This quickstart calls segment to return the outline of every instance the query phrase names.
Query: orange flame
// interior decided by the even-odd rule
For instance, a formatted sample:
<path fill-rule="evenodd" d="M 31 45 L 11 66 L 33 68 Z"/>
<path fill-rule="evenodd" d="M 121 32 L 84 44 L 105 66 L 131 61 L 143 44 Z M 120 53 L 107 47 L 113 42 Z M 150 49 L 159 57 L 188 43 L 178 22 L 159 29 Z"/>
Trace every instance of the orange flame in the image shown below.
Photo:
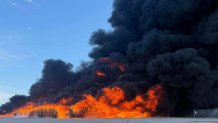
<path fill-rule="evenodd" d="M 111 67 L 117 67 L 121 70 L 120 71 L 124 72 L 125 70 L 125 66 L 123 64 L 115 62 L 110 59 L 106 57 L 100 59 L 101 62 L 109 64 Z"/>
<path fill-rule="evenodd" d="M 59 103 L 62 104 L 67 104 L 73 101 L 72 97 L 67 97 L 69 98 L 63 98 L 59 100 Z"/>
<path fill-rule="evenodd" d="M 114 66 L 117 66 L 123 73 L 125 70 L 125 68 L 123 64 L 118 64 L 118 63 Z"/>
<path fill-rule="evenodd" d="M 28 102 L 25 106 L 21 107 L 9 114 L 4 115 L 4 117 L 13 117 L 15 115 L 20 115 L 24 116 L 29 117 L 30 114 L 35 111 L 46 110 L 55 110 L 57 113 L 57 118 L 61 118 L 59 119 L 65 118 L 69 118 L 68 114 L 70 110 L 69 109 L 70 107 L 59 104 L 46 104 L 37 106 L 37 105 L 31 102 L 29 104 Z"/>
<path fill-rule="evenodd" d="M 152 113 L 156 111 L 161 94 L 161 86 L 157 85 L 149 89 L 147 93 L 148 98 L 146 99 L 139 95 L 133 100 L 131 101 L 126 101 L 125 99 L 123 90 L 118 87 L 110 88 L 104 88 L 103 91 L 104 94 L 102 95 L 97 99 L 90 95 L 85 95 L 85 100 L 79 102 L 72 106 L 75 115 L 81 116 L 87 118 L 135 118 L 148 117 L 152 116 Z"/>
<path fill-rule="evenodd" d="M 105 77 L 107 75 L 105 73 L 100 71 L 96 71 L 96 76 L 101 77 Z"/>
<path fill-rule="evenodd" d="M 152 87 L 147 91 L 146 95 L 147 97 L 145 98 L 141 95 L 137 95 L 134 100 L 129 101 L 125 100 L 125 96 L 124 92 L 121 88 L 117 87 L 109 88 L 110 87 L 104 88 L 102 90 L 102 94 L 97 98 L 96 98 L 91 95 L 84 95 L 85 99 L 73 105 L 68 106 L 64 104 L 68 103 L 68 101 L 72 101 L 71 97 L 65 99 L 61 99 L 58 104 L 51 104 L 35 105 L 37 104 L 31 102 L 22 107 L 21 107 L 17 109 L 11 113 L 0 117 L 12 117 L 15 115 L 20 115 L 24 116 L 29 117 L 33 112 L 46 110 L 51 111 L 55 111 L 57 114 L 56 118 L 71 118 L 72 116 L 76 117 L 93 118 L 134 118 L 151 117 L 156 111 L 160 98 L 162 94 L 162 89 L 160 85 L 155 85 L 157 86 Z"/>

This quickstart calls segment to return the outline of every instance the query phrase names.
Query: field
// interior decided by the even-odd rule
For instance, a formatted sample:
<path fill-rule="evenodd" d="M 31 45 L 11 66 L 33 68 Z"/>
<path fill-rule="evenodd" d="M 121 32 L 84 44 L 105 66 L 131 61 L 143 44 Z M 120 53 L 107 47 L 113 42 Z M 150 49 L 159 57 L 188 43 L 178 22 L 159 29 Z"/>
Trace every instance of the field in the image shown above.
<path fill-rule="evenodd" d="M 195 118 L 197 119 L 191 118 L 148 118 L 144 119 L 73 119 L 69 120 L 51 119 L 0 119 L 0 123 L 218 123 L 218 119 L 211 119 Z"/>

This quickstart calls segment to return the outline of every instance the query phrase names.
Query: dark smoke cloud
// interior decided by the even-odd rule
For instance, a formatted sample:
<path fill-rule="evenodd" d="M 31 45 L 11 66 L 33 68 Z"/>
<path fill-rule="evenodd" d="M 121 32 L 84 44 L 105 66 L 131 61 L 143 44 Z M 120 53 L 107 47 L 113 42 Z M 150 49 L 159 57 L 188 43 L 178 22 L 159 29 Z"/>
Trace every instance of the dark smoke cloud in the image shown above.
<path fill-rule="evenodd" d="M 208 78 L 209 74 L 209 65 L 208 61 L 203 58 L 198 56 L 196 50 L 194 49 L 183 49 L 185 50 L 180 50 L 174 53 L 168 53 L 160 55 L 158 55 L 155 59 L 150 61 L 148 65 L 147 70 L 151 77 L 153 77 L 157 78 L 159 82 L 164 83 L 170 84 L 171 86 L 180 87 L 189 87 L 189 86 L 197 83 L 198 82 L 204 81 Z"/>
<path fill-rule="evenodd" d="M 30 88 L 30 99 L 38 102 L 42 101 L 55 102 L 64 97 L 72 96 L 74 103 L 80 100 L 83 94 L 88 93 L 96 96 L 103 87 L 114 86 L 118 86 L 123 89 L 127 100 L 131 100 L 138 94 L 142 94 L 152 86 L 156 84 L 162 84 L 165 94 L 162 98 L 157 113 L 165 114 L 169 113 L 173 116 L 183 116 L 188 114 L 195 108 L 213 108 L 218 106 L 218 98 L 215 93 L 218 93 L 218 12 L 218 0 L 115 0 L 113 5 L 114 9 L 109 20 L 113 28 L 110 32 L 100 29 L 91 35 L 90 44 L 94 47 L 89 56 L 94 60 L 91 62 L 83 62 L 76 71 L 72 71 L 72 65 L 60 60 L 47 60 L 43 69 L 42 77 Z M 109 65 L 108 63 L 102 62 L 102 57 L 110 59 L 113 62 L 123 64 L 125 71 L 121 71 L 118 67 Z M 96 76 L 96 70 L 105 73 L 105 77 L 100 77 Z"/>
<path fill-rule="evenodd" d="M 193 108 L 205 108 L 217 105 L 217 98 L 214 96 L 217 90 L 217 63 L 218 59 L 217 50 L 218 22 L 217 9 L 218 1 L 214 0 L 197 0 L 199 1 L 191 0 L 128 0 L 116 0 L 114 3 L 114 9 L 112 16 L 109 20 L 114 28 L 112 32 L 104 32 L 103 36 L 100 34 L 96 37 L 105 37 L 109 36 L 109 38 L 102 40 L 105 43 L 98 43 L 95 36 L 91 38 L 92 44 L 97 45 L 96 49 L 102 49 L 97 54 L 95 49 L 91 52 L 91 57 L 96 58 L 108 56 L 112 53 L 118 51 L 124 55 L 128 74 L 124 74 L 119 77 L 118 81 L 122 81 L 126 79 L 139 83 L 146 80 L 153 84 L 161 83 L 165 88 L 166 96 L 161 106 L 162 110 L 167 110 L 166 109 L 176 115 L 183 115 L 183 112 L 189 111 Z M 127 32 L 125 37 L 131 40 L 124 40 L 123 35 L 117 36 L 117 30 L 121 30 Z M 133 92 L 136 86 L 132 86 L 128 93 Z M 124 46 L 121 51 L 119 47 L 120 45 Z M 119 85 L 124 87 L 124 84 Z M 108 52 L 105 55 L 104 52 Z M 206 97 L 203 100 L 202 97 Z"/>
<path fill-rule="evenodd" d="M 156 55 L 168 52 L 176 51 L 178 49 L 182 48 L 197 47 L 195 46 L 195 42 L 196 42 L 194 37 L 190 35 L 185 35 L 177 33 L 172 33 L 172 32 L 168 30 L 164 31 L 160 31 L 160 30 L 155 29 L 145 34 L 143 37 L 142 41 L 135 43 L 130 43 L 128 47 L 128 56 L 127 56 L 130 61 L 135 61 L 135 59 L 139 59 L 143 57 L 145 57 L 145 58 L 147 62 L 154 58 Z"/>
<path fill-rule="evenodd" d="M 37 100 L 34 101 L 39 101 L 38 99 L 40 99 L 49 98 L 50 100 L 60 91 L 67 86 L 74 83 L 73 82 L 74 73 L 72 72 L 72 68 L 73 66 L 69 63 L 65 63 L 64 61 L 60 60 L 48 60 L 44 62 L 44 67 L 42 71 L 42 76 L 30 89 L 30 98 L 37 99 Z"/>
<path fill-rule="evenodd" d="M 14 96 L 9 99 L 9 102 L 8 102 L 4 104 L 0 107 L 0 114 L 3 114 L 9 112 L 14 110 L 12 109 L 15 109 L 21 106 L 22 106 L 27 103 L 28 99 L 28 97 L 23 95 L 16 95 Z"/>
<path fill-rule="evenodd" d="M 218 11 L 215 11 L 213 14 L 208 17 L 203 19 L 200 23 L 196 35 L 203 44 L 207 46 L 217 45 L 218 43 L 217 39 L 218 37 L 217 38 L 218 24 Z"/>

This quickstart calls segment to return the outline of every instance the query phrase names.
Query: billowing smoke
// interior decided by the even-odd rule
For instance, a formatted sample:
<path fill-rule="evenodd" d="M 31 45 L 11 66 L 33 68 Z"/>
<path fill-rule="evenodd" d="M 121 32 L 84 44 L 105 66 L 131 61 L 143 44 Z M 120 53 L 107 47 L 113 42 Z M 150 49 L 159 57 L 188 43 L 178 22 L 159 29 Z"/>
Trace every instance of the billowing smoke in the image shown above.
<path fill-rule="evenodd" d="M 16 95 L 12 97 L 8 100 L 10 101 L 2 105 L 0 109 L 0 113 L 2 114 L 13 111 L 14 109 L 19 108 L 19 107 L 24 105 L 29 100 L 27 96 L 21 95 Z"/>
<path fill-rule="evenodd" d="M 109 86 L 118 86 L 123 89 L 127 100 L 133 100 L 135 96 L 144 92 L 153 85 L 160 84 L 164 89 L 165 93 L 162 98 L 158 108 L 160 114 L 169 114 L 172 116 L 182 116 L 187 115 L 195 108 L 199 109 L 204 108 L 214 108 L 218 106 L 218 96 L 215 95 L 218 93 L 218 0 L 115 0 L 113 5 L 114 9 L 109 20 L 113 28 L 110 32 L 100 29 L 91 35 L 90 44 L 94 47 L 89 56 L 94 60 L 91 62 L 83 62 L 79 68 L 75 71 L 72 70 L 72 64 L 59 60 L 47 60 L 43 69 L 42 76 L 31 88 L 29 99 L 38 103 L 49 102 L 55 102 L 64 97 L 73 97 L 73 104 L 81 99 L 83 94 L 87 94 L 97 95 L 102 88 Z M 11 99 L 10 102 L 3 105 L 0 109 L 0 113 L 9 112 L 13 107 L 15 103 Z"/>
<path fill-rule="evenodd" d="M 53 101 L 54 99 L 53 97 L 63 90 L 66 86 L 70 86 L 69 85 L 74 83 L 74 74 L 72 70 L 72 66 L 73 67 L 70 63 L 65 63 L 64 61 L 60 60 L 48 60 L 43 63 L 45 64 L 42 72 L 42 76 L 35 84 L 34 83 L 30 89 L 30 96 L 34 101 L 38 101 L 42 100 L 47 101 Z M 46 99 L 48 100 L 43 100 Z"/>

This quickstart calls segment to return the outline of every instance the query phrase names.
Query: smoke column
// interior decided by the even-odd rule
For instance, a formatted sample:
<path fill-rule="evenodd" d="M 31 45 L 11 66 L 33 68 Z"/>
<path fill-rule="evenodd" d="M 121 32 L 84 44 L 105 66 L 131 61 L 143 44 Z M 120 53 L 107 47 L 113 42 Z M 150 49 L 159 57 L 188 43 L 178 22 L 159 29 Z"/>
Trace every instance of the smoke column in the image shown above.
<path fill-rule="evenodd" d="M 88 55 L 94 60 L 90 62 L 83 62 L 77 70 L 73 71 L 73 65 L 60 60 L 46 60 L 42 72 L 42 76 L 30 89 L 29 97 L 16 97 L 19 98 L 25 98 L 27 102 L 30 100 L 39 103 L 47 102 L 50 103 L 56 102 L 62 98 L 73 97 L 73 101 L 70 103 L 75 103 L 81 100 L 84 94 L 98 95 L 100 90 L 105 87 L 114 86 L 118 86 L 124 90 L 126 100 L 133 100 L 137 95 L 141 95 L 151 87 L 158 84 L 162 86 L 164 93 L 161 98 L 157 113 L 164 114 L 168 113 L 172 116 L 184 116 L 190 113 L 194 108 L 201 109 L 214 108 L 218 106 L 218 73 L 218 0 L 114 0 L 112 16 L 108 19 L 114 30 L 107 31 L 100 29 L 94 32 L 90 39 L 90 43 L 93 47 L 92 51 Z M 14 104 L 25 104 L 17 100 L 11 99 L 9 102 L 1 106 L 0 113 L 10 112 L 14 108 Z"/>

